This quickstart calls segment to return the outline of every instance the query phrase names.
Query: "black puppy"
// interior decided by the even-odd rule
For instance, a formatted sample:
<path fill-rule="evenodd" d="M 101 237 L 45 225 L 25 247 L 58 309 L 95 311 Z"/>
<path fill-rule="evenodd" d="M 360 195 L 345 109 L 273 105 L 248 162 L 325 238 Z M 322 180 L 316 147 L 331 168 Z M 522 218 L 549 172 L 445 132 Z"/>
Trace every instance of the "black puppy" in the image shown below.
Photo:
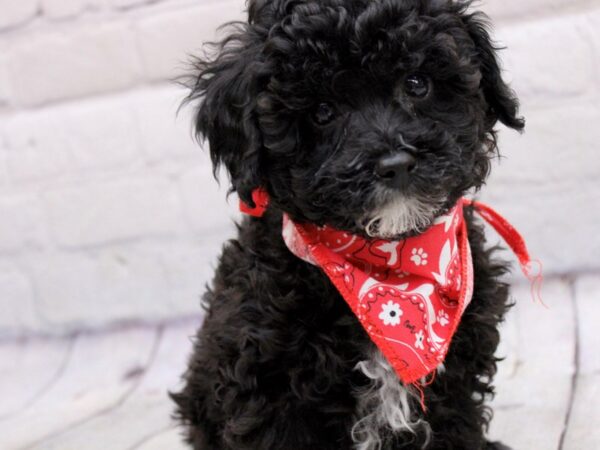
<path fill-rule="evenodd" d="M 403 239 L 425 231 L 466 193 L 482 187 L 496 153 L 496 122 L 518 130 L 523 128 L 515 95 L 503 82 L 484 14 L 468 12 L 469 2 L 435 0 L 249 0 L 249 22 L 233 24 L 231 33 L 218 47 L 218 56 L 199 60 L 189 100 L 198 102 L 196 125 L 199 136 L 208 139 L 215 169 L 223 163 L 230 175 L 233 189 L 246 204 L 253 205 L 252 192 L 261 186 L 272 200 L 264 218 L 246 218 L 239 227 L 239 236 L 225 245 L 212 286 L 205 295 L 206 318 L 196 340 L 182 392 L 173 395 L 190 444 L 196 449 L 272 450 L 339 449 L 485 449 L 505 447 L 487 442 L 484 435 L 492 413 L 484 403 L 493 393 L 491 382 L 496 370 L 497 327 L 508 308 L 508 288 L 498 279 L 508 269 L 485 248 L 484 232 L 468 207 L 465 212 L 474 268 L 474 293 L 435 381 L 424 389 L 425 409 L 411 390 L 400 381 L 323 271 L 291 254 L 282 238 L 282 212 L 296 222 L 326 225 L 366 238 Z"/>

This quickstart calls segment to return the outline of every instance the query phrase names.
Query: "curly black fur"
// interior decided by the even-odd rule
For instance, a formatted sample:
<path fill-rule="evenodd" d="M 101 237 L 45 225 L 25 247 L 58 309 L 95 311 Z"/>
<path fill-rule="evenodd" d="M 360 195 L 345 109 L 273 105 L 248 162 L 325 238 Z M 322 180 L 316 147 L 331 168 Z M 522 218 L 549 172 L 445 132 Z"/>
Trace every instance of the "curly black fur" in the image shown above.
<path fill-rule="evenodd" d="M 523 127 L 515 95 L 503 81 L 484 15 L 467 11 L 469 3 L 444 0 L 249 0 L 249 23 L 235 23 L 229 36 L 218 45 L 218 57 L 198 61 L 190 101 L 199 100 L 196 125 L 199 135 L 208 139 L 215 168 L 224 163 L 230 174 L 233 190 L 250 205 L 252 189 L 265 186 L 271 197 L 271 206 L 265 218 L 246 218 L 239 227 L 239 237 L 225 245 L 212 287 L 205 296 L 206 320 L 197 337 L 183 392 L 173 395 L 194 449 L 270 450 L 351 449 L 350 429 L 355 420 L 356 399 L 351 393 L 368 381 L 352 368 L 374 347 L 349 308 L 322 271 L 290 254 L 281 237 L 282 211 L 298 221 L 310 221 L 365 235 L 364 218 L 391 200 L 398 192 L 380 185 L 372 170 L 381 156 L 409 147 L 417 162 L 403 195 L 432 206 L 430 221 L 450 207 L 468 191 L 483 185 L 496 150 L 495 124 L 499 121 L 520 131 Z M 496 369 L 497 326 L 507 309 L 508 287 L 498 280 L 507 267 L 492 258 L 492 250 L 486 250 L 482 226 L 466 211 L 475 270 L 475 292 L 445 360 L 446 371 L 424 391 L 428 410 L 424 414 L 433 431 L 429 449 L 495 449 L 483 436 L 492 414 L 483 403 L 493 392 L 491 382 Z M 383 449 L 422 448 L 426 436 L 406 434 L 384 437 Z M 419 100 L 405 93 L 405 78 L 416 73 L 429 81 L 429 93 Z M 336 115 L 327 125 L 314 120 L 315 110 L 323 103 L 330 105 Z"/>

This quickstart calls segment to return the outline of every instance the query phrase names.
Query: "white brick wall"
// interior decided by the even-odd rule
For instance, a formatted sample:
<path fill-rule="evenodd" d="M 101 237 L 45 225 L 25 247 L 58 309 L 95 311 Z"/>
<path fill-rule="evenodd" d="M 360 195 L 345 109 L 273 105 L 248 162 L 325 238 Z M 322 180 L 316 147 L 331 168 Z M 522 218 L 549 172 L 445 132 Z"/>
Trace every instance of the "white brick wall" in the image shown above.
<path fill-rule="evenodd" d="M 134 320 L 158 320 L 198 312 L 199 297 L 210 277 L 221 242 L 233 233 L 231 218 L 237 216 L 234 197 L 226 204 L 224 188 L 218 188 L 205 155 L 191 137 L 189 111 L 175 112 L 184 92 L 169 81 L 181 74 L 189 55 L 197 52 L 203 42 L 214 38 L 217 25 L 242 17 L 243 0 L 0 0 L 0 336 L 28 332 L 65 332 L 73 329 Z M 495 20 L 498 40 L 509 47 L 503 54 L 507 75 L 522 98 L 529 129 L 523 136 L 503 131 L 501 147 L 505 157 L 497 167 L 483 197 L 507 215 L 524 232 L 534 253 L 543 259 L 548 274 L 599 273 L 600 269 L 600 241 L 595 223 L 600 221 L 600 101 L 600 0 L 488 0 L 481 3 Z"/>
<path fill-rule="evenodd" d="M 140 77 L 141 70 L 132 32 L 126 22 L 105 23 L 74 25 L 73 29 L 61 28 L 19 35 L 11 44 L 8 54 L 8 64 L 13 86 L 12 103 L 22 106 L 30 106 L 58 100 L 74 98 L 131 87 Z"/>
<path fill-rule="evenodd" d="M 38 10 L 38 0 L 21 0 L 17 1 L 11 0 L 0 0 L 0 30 L 2 30 L 17 27 L 26 23 L 36 15 Z"/>

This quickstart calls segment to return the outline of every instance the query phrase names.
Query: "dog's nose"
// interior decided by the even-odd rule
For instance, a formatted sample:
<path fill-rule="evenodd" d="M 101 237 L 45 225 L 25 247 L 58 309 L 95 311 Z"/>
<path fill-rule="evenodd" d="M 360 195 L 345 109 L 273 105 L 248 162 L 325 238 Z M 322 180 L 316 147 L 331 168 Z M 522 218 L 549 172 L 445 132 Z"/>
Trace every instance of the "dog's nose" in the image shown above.
<path fill-rule="evenodd" d="M 405 151 L 401 150 L 391 154 L 381 157 L 375 166 L 375 172 L 378 177 L 389 185 L 396 188 L 404 187 L 408 183 L 409 173 L 416 167 L 416 160 L 413 155 Z"/>

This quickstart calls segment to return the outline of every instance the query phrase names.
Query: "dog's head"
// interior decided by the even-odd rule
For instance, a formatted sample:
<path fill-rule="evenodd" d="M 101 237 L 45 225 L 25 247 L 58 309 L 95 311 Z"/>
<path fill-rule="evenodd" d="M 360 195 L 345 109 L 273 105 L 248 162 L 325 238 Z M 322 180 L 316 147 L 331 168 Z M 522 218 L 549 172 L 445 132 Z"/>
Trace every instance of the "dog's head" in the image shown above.
<path fill-rule="evenodd" d="M 271 204 L 290 214 L 293 219 L 331 226 L 358 234 L 390 238 L 418 232 L 430 225 L 434 218 L 454 204 L 466 191 L 483 185 L 496 150 L 495 126 L 498 121 L 520 131 L 524 126 L 515 96 L 503 80 L 483 14 L 468 12 L 468 2 L 439 0 L 249 0 L 249 23 L 239 23 L 219 46 L 216 57 L 199 60 L 190 100 L 199 100 L 196 122 L 197 134 L 208 139 L 214 166 L 224 164 L 230 173 L 233 188 L 246 203 L 252 204 L 251 191 L 262 186 L 270 193 Z"/>

